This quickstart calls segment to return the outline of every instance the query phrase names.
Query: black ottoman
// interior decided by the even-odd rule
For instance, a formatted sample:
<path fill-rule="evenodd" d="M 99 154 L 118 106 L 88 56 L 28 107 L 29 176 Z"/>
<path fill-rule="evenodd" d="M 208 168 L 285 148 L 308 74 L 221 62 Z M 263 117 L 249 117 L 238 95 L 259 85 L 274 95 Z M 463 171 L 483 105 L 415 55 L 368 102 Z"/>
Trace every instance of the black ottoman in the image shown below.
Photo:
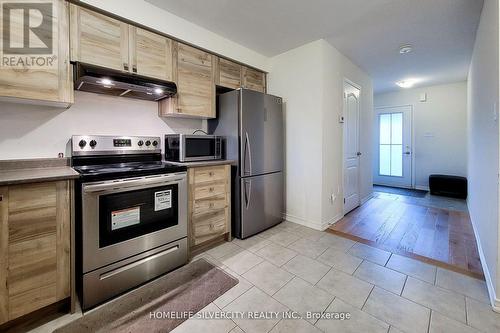
<path fill-rule="evenodd" d="M 467 178 L 458 176 L 442 175 L 438 175 L 434 174 L 429 176 L 429 183 L 430 193 L 433 195 L 437 195 L 450 197 L 463 199 L 467 199 Z"/>

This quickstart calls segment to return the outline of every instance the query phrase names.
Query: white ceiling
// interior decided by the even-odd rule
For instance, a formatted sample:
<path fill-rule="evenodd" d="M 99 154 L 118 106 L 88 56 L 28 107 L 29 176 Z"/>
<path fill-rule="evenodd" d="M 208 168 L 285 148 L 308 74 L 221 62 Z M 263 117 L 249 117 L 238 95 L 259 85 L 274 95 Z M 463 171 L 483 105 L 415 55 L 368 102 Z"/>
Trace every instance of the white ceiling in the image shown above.
<path fill-rule="evenodd" d="M 323 37 L 355 63 L 372 76 L 376 93 L 397 90 L 396 81 L 408 78 L 421 79 L 417 86 L 452 82 L 466 79 L 483 0 L 278 0 L 146 0 L 146 1 L 251 49 L 268 56 L 273 56 Z M 412 43 L 415 51 L 402 57 L 398 51 L 400 44 Z"/>

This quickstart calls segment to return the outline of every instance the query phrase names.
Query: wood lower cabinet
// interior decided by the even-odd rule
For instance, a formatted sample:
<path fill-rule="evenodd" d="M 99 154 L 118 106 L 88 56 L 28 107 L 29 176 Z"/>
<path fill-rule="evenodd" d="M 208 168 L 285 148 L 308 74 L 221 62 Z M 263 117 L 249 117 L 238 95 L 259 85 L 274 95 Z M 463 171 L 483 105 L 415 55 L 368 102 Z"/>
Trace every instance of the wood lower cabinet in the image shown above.
<path fill-rule="evenodd" d="M 53 7 L 53 25 L 52 36 L 48 30 L 42 32 L 51 37 L 53 49 L 53 54 L 28 55 L 20 57 L 14 54 L 8 54 L 4 48 L 3 53 L 5 59 L 13 59 L 11 63 L 16 65 L 0 65 L 0 100 L 16 102 L 28 101 L 32 104 L 42 104 L 67 107 L 73 103 L 73 86 L 69 60 L 68 3 L 62 0 L 56 0 Z M 22 41 L 24 36 L 23 15 L 11 15 L 10 28 L 10 35 L 13 40 Z M 0 44 L 7 43 L 0 35 Z M 29 11 L 30 15 L 36 15 L 38 11 Z M 34 65 L 30 64 L 31 58 L 35 59 Z M 37 15 L 32 20 L 36 21 L 39 19 Z"/>
<path fill-rule="evenodd" d="M 22 185 L 17 185 L 0 187 L 0 235 L 1 239 L 0 248 L 0 324 L 17 318 L 70 296 L 70 201 L 71 181 L 57 181 Z"/>
<path fill-rule="evenodd" d="M 257 91 L 265 93 L 266 91 L 266 74 L 263 72 L 244 66 L 242 68 L 242 84 L 243 88 Z"/>
<path fill-rule="evenodd" d="M 172 98 L 163 100 L 159 102 L 159 116 L 179 116 L 183 117 L 212 118 L 216 118 L 215 72 L 217 59 L 214 55 L 190 46 L 180 43 L 175 42 L 173 54 L 173 73 L 174 81 L 177 85 L 177 95 Z"/>
<path fill-rule="evenodd" d="M 191 252 L 195 252 L 199 249 L 226 235 L 226 239 L 231 239 L 231 176 L 230 165 L 222 165 L 218 166 L 212 166 L 191 168 L 188 170 L 189 188 L 189 241 Z"/>
<path fill-rule="evenodd" d="M 115 19 L 75 5 L 71 3 L 70 8 L 70 51 L 71 61 L 77 61 L 118 70 L 124 70 L 128 71 L 130 67 L 129 58 L 129 25 L 125 23 Z"/>

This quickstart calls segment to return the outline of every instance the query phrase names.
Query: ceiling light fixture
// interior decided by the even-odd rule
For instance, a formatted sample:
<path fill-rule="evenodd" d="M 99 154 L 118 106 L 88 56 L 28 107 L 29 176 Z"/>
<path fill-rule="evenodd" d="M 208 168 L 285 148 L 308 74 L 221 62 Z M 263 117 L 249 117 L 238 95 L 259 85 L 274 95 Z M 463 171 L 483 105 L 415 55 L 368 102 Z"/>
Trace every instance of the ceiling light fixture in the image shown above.
<path fill-rule="evenodd" d="M 411 44 L 404 44 L 406 45 L 401 45 L 399 49 L 399 53 L 405 55 L 403 54 L 407 54 L 411 52 L 412 52 L 413 48 Z"/>
<path fill-rule="evenodd" d="M 402 88 L 409 88 L 413 87 L 416 82 L 416 80 L 412 79 L 406 79 L 408 80 L 403 80 L 396 82 L 396 86 L 397 85 Z"/>
<path fill-rule="evenodd" d="M 154 91 L 155 93 L 159 95 L 163 93 L 164 91 L 162 89 L 158 88 L 157 87 Z"/>

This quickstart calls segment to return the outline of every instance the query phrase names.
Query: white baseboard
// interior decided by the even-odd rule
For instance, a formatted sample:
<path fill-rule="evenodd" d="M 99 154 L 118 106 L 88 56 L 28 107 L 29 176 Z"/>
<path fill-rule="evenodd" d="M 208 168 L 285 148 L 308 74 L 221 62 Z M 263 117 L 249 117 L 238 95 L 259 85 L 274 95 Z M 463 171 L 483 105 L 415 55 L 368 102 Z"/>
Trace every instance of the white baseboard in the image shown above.
<path fill-rule="evenodd" d="M 325 222 L 315 221 L 314 221 L 300 217 L 284 213 L 283 216 L 284 220 L 305 226 L 316 230 L 323 231 L 327 229 L 331 224 L 333 224 L 339 220 L 344 216 L 342 215 L 338 215 L 332 218 Z"/>
<path fill-rule="evenodd" d="M 326 225 L 325 229 L 339 221 L 344 217 L 344 214 L 338 214 L 324 223 L 324 225 Z"/>
<path fill-rule="evenodd" d="M 419 190 L 430 191 L 430 190 L 429 186 L 416 185 L 415 188 L 415 189 Z"/>
<path fill-rule="evenodd" d="M 477 245 L 478 245 L 478 250 L 481 264 L 485 278 L 491 305 L 494 311 L 500 313 L 500 300 L 496 294 L 495 285 L 492 280 L 485 258 L 481 243 L 474 221 L 472 220 L 472 216 L 470 216 L 472 227 L 473 225 L 473 230 Z"/>

